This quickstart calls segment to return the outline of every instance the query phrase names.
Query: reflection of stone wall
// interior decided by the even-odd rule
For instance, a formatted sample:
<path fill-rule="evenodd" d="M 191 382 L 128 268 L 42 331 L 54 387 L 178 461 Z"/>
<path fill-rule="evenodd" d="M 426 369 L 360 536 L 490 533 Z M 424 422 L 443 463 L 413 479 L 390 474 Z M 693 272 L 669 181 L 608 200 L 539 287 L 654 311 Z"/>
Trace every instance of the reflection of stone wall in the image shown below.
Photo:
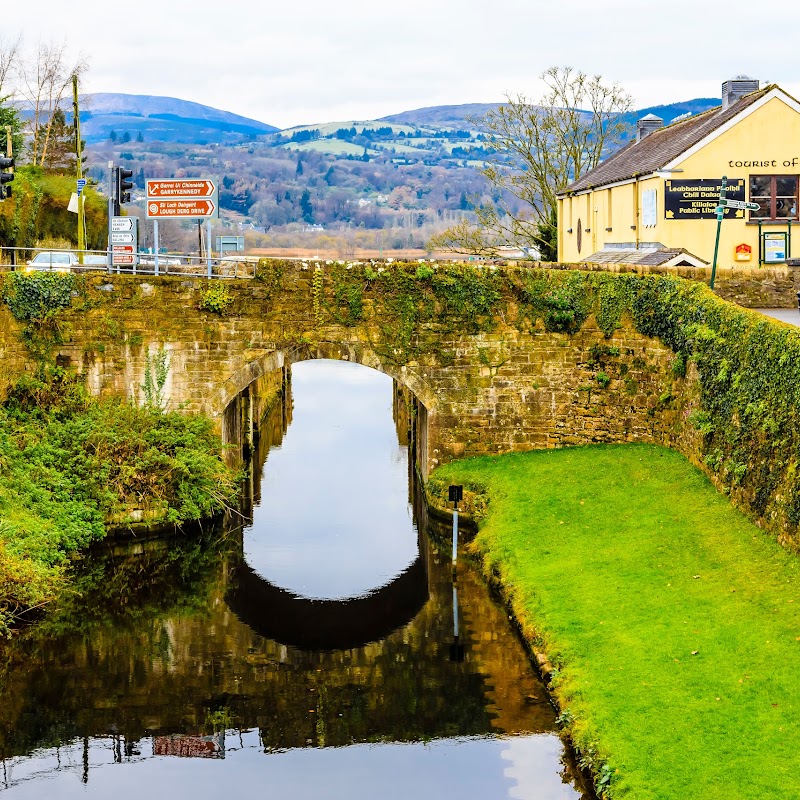
<path fill-rule="evenodd" d="M 418 439 L 422 474 L 434 466 L 460 456 L 606 441 L 665 440 L 673 435 L 662 397 L 674 389 L 668 370 L 672 354 L 658 342 L 641 336 L 627 323 L 608 340 L 590 319 L 577 334 L 523 332 L 513 323 L 514 307 L 510 298 L 488 333 L 460 334 L 461 326 L 442 325 L 431 350 L 402 365 L 391 362 L 391 331 L 381 328 L 381 294 L 370 300 L 363 321 L 349 327 L 320 320 L 309 270 L 287 265 L 281 290 L 271 293 L 261 282 L 233 280 L 226 284 L 235 298 L 230 316 L 222 317 L 197 310 L 206 281 L 171 277 L 87 276 L 85 293 L 74 310 L 64 315 L 63 344 L 54 348 L 54 357 L 84 373 L 92 392 L 115 393 L 140 401 L 147 355 L 163 347 L 168 351 L 170 370 L 165 390 L 170 406 L 202 411 L 215 418 L 227 441 L 246 442 L 250 418 L 256 417 L 286 365 L 309 358 L 343 358 L 382 370 L 417 397 L 419 421 L 427 422 Z M 4 306 L 0 310 L 0 354 L 6 383 L 23 370 L 33 368 L 19 337 L 19 327 Z M 592 357 L 593 347 L 618 347 L 621 353 L 598 364 Z M 323 278 L 323 298 L 332 293 L 332 278 Z M 600 370 L 611 378 L 606 386 L 597 381 Z M 225 412 L 232 400 L 239 405 Z"/>
<path fill-rule="evenodd" d="M 257 636 L 230 611 L 223 599 L 228 588 L 228 570 L 223 562 L 215 580 L 198 595 L 173 596 L 172 605 L 161 610 L 158 593 L 143 591 L 131 596 L 129 609 L 87 625 L 78 612 L 53 624 L 26 629 L 14 640 L 0 645 L 0 758 L 78 737 L 120 733 L 130 742 L 149 736 L 209 734 L 209 713 L 225 710 L 226 728 L 260 728 L 265 748 L 343 745 L 378 740 L 408 741 L 445 736 L 552 729 L 554 716 L 536 679 L 502 609 L 491 601 L 480 581 L 464 573 L 459 578 L 459 602 L 466 653 L 463 663 L 449 660 L 449 647 L 453 640 L 452 597 L 449 559 L 423 539 L 431 598 L 416 618 L 381 641 L 354 649 L 320 653 L 303 651 Z M 172 564 L 186 556 L 173 546 L 126 558 L 118 556 L 102 565 L 117 579 L 156 572 L 160 557 Z M 94 609 L 110 607 L 114 602 L 101 594 L 110 582 L 98 578 L 96 593 L 82 599 Z M 182 571 L 175 565 L 173 578 L 164 575 L 163 588 L 173 588 Z"/>

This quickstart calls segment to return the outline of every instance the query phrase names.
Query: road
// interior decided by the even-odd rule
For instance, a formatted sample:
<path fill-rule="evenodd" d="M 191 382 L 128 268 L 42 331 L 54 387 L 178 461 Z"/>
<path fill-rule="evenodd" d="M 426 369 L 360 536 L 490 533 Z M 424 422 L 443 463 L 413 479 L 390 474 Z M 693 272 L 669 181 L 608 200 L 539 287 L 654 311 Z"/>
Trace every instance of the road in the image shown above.
<path fill-rule="evenodd" d="M 782 308 L 778 309 L 751 309 L 765 315 L 796 326 L 800 326 L 800 311 L 796 308 Z"/>

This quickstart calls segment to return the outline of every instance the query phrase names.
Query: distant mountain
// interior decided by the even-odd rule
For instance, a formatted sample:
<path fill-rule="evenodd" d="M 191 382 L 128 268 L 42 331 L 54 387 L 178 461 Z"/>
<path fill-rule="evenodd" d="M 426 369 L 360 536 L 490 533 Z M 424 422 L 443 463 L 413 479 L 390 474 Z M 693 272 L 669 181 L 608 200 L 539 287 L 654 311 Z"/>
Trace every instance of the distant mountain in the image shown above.
<path fill-rule="evenodd" d="M 474 117 L 482 117 L 491 110 L 498 107 L 499 103 L 471 103 L 469 104 L 453 105 L 426 107 L 383 117 L 380 121 L 416 126 L 426 126 L 450 128 L 470 127 L 469 118 Z"/>
<path fill-rule="evenodd" d="M 140 134 L 147 141 L 178 142 L 190 144 L 231 143 L 277 131 L 276 127 L 256 120 L 196 103 L 168 97 L 114 93 L 98 93 L 81 97 L 81 113 L 82 135 L 90 144 L 108 139 L 113 131 L 121 139 L 126 133 L 134 140 Z"/>
<path fill-rule="evenodd" d="M 500 103 L 472 103 L 468 104 L 426 107 L 383 117 L 380 121 L 415 126 L 454 128 L 469 128 L 474 127 L 469 120 L 473 118 L 479 118 L 501 105 Z M 719 98 L 698 98 L 692 100 L 643 108 L 625 115 L 626 121 L 632 124 L 642 117 L 651 113 L 662 118 L 667 125 L 680 116 L 701 113 L 711 108 L 719 106 L 721 102 Z"/>
<path fill-rule="evenodd" d="M 633 123 L 647 114 L 653 114 L 663 119 L 665 124 L 668 125 L 679 117 L 698 114 L 721 105 L 721 98 L 699 98 L 691 100 L 665 105 L 660 105 L 643 108 L 628 115 L 629 121 Z"/>

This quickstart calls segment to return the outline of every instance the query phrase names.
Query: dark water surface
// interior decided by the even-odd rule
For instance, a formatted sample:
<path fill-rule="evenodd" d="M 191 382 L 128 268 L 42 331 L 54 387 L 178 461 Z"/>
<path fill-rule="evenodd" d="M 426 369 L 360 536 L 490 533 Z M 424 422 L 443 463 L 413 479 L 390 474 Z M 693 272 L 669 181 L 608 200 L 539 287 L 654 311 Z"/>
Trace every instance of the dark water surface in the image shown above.
<path fill-rule="evenodd" d="M 0 647 L 0 798 L 217 798 L 260 797 L 325 800 L 460 798 L 464 800 L 560 800 L 582 796 L 571 781 L 562 744 L 554 732 L 554 713 L 503 611 L 465 561 L 460 559 L 456 599 L 461 649 L 454 647 L 454 596 L 448 543 L 416 527 L 425 512 L 409 500 L 408 458 L 402 413 L 393 421 L 393 385 L 388 378 L 361 366 L 320 360 L 293 366 L 292 395 L 265 423 L 253 465 L 260 477 L 251 525 L 215 527 L 198 534 L 105 544 L 80 567 L 76 591 L 41 622 Z"/>

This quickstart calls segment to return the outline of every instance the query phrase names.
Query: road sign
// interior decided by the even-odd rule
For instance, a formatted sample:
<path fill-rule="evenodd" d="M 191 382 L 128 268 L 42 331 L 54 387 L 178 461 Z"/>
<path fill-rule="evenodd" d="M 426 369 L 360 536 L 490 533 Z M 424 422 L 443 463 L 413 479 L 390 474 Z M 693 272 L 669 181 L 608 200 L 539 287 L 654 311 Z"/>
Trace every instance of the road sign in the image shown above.
<path fill-rule="evenodd" d="M 136 260 L 135 249 L 134 245 L 114 245 L 112 248 L 112 262 L 113 266 L 127 266 L 134 265 Z"/>
<path fill-rule="evenodd" d="M 111 232 L 132 232 L 134 229 L 134 225 L 135 217 L 112 217 L 111 228 Z"/>
<path fill-rule="evenodd" d="M 148 198 L 212 198 L 216 192 L 216 186 L 213 181 L 206 179 L 168 179 L 166 180 L 146 180 L 146 194 Z"/>
<path fill-rule="evenodd" d="M 138 246 L 138 218 L 130 217 L 112 216 L 111 221 L 110 240 L 112 252 L 112 266 L 135 266 L 138 262 L 137 252 Z"/>
<path fill-rule="evenodd" d="M 76 183 L 77 183 L 77 193 L 80 198 L 82 192 L 85 187 L 87 183 L 87 179 L 78 179 Z"/>
<path fill-rule="evenodd" d="M 741 201 L 728 198 L 723 199 L 725 200 L 721 200 L 721 206 L 725 208 L 730 208 L 744 210 L 750 210 L 752 211 L 759 210 L 760 206 L 756 203 Z"/>
<path fill-rule="evenodd" d="M 146 203 L 147 217 L 157 219 L 189 219 L 208 218 L 217 216 L 217 204 L 212 199 L 186 198 L 160 199 L 149 197 Z"/>

